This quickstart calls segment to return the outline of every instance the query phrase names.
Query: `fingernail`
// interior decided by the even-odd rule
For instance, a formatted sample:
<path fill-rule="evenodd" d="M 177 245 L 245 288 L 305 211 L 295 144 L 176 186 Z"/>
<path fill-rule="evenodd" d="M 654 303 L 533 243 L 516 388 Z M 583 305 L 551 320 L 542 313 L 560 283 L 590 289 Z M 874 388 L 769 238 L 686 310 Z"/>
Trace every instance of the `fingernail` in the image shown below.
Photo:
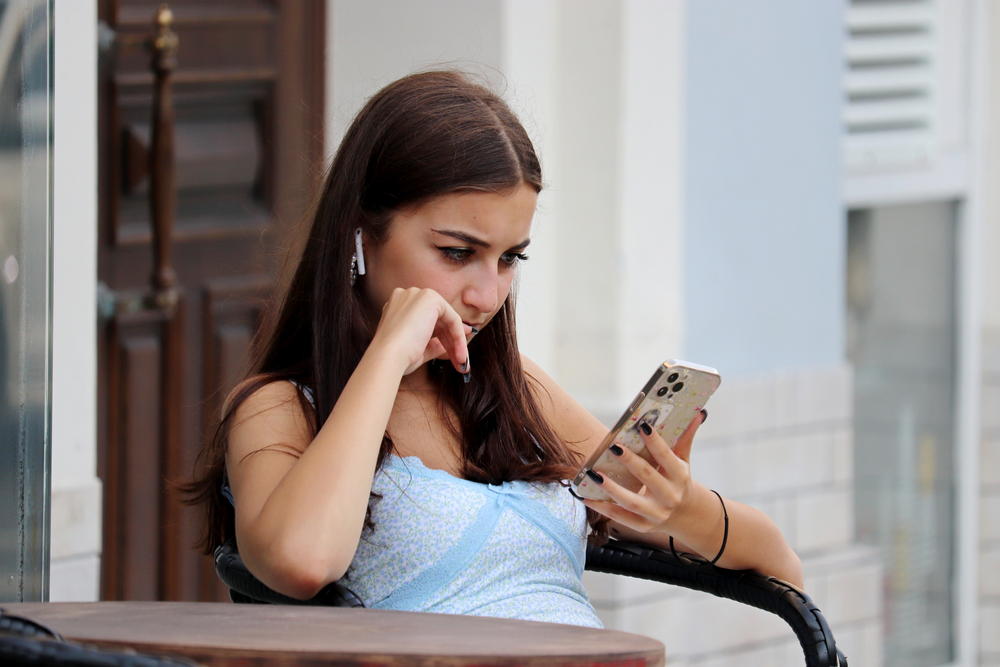
<path fill-rule="evenodd" d="M 471 372 L 472 371 L 463 373 L 463 380 L 465 384 L 469 384 L 471 377 Z"/>
<path fill-rule="evenodd" d="M 478 334 L 480 331 L 481 330 L 477 328 L 470 325 L 471 333 L 474 334 Z"/>
<path fill-rule="evenodd" d="M 640 427 L 644 434 L 648 436 L 652 434 L 652 430 L 648 423 L 644 422 L 640 422 Z"/>
<path fill-rule="evenodd" d="M 586 472 L 588 476 L 591 480 L 597 484 L 603 484 L 604 480 L 602 476 L 598 473 L 592 470 L 588 469 Z"/>
<path fill-rule="evenodd" d="M 461 368 L 463 373 L 466 373 L 468 369 L 468 359 L 463 363 Z"/>
<path fill-rule="evenodd" d="M 703 417 L 701 424 L 704 424 L 706 420 L 707 422 L 708 413 L 707 409 L 703 408 L 701 410 Z"/>
<path fill-rule="evenodd" d="M 611 452 L 616 456 L 622 456 L 624 452 L 622 448 L 615 444 L 612 444 L 610 447 Z"/>

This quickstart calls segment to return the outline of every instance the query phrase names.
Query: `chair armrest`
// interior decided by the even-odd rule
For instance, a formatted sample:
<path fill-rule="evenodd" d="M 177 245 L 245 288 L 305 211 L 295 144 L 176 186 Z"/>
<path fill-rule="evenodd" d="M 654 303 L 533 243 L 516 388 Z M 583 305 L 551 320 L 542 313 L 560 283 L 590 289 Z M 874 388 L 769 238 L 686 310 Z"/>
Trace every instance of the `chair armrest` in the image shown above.
<path fill-rule="evenodd" d="M 188 659 L 137 653 L 129 650 L 108 650 L 66 641 L 56 632 L 31 619 L 7 614 L 0 608 L 0 663 L 6 667 L 198 667 L 197 663 Z"/>
<path fill-rule="evenodd" d="M 335 582 L 329 584 L 313 597 L 307 600 L 299 600 L 274 591 L 254 577 L 246 567 L 237 549 L 235 539 L 230 539 L 215 549 L 215 568 L 219 577 L 231 590 L 230 595 L 234 602 L 239 602 L 307 606 L 364 607 L 363 602 L 349 589 Z"/>
<path fill-rule="evenodd" d="M 630 576 L 680 586 L 736 601 L 778 615 L 792 628 L 798 638 L 804 653 L 807 667 L 847 667 L 847 659 L 837 647 L 831 630 L 825 618 L 807 594 L 780 580 L 750 571 L 737 571 L 720 568 L 690 554 L 674 554 L 650 546 L 618 541 L 611 541 L 600 547 L 588 547 L 586 568 L 593 571 Z"/>

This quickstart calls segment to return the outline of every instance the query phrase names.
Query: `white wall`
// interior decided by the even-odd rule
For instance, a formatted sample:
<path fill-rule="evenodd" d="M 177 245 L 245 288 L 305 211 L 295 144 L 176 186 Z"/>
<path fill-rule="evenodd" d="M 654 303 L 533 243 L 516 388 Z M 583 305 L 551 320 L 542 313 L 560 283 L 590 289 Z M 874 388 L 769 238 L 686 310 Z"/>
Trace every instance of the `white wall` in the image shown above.
<path fill-rule="evenodd" d="M 719 368 L 727 377 L 839 364 L 844 359 L 844 252 L 846 235 L 841 198 L 841 102 L 843 1 L 816 2 L 720 0 L 688 3 L 687 24 L 686 117 L 684 285 L 686 358 Z"/>
<path fill-rule="evenodd" d="M 542 162 L 545 187 L 536 217 L 529 257 L 519 279 L 518 324 L 520 347 L 601 418 L 611 420 L 658 363 L 680 350 L 680 289 L 682 2 L 591 0 L 507 0 L 503 2 L 368 2 L 332 0 L 329 15 L 332 45 L 328 70 L 328 155 L 332 153 L 358 107 L 381 86 L 406 73 L 439 65 L 456 66 L 485 75 L 510 103 L 527 128 Z M 666 264 L 678 267 L 665 281 L 654 268 Z M 658 249 L 652 261 L 647 252 L 650 247 Z"/>
<path fill-rule="evenodd" d="M 501 55 L 501 0 L 424 0 L 420 2 L 371 2 L 367 0 L 328 0 L 328 47 L 326 100 L 328 153 L 331 157 L 353 116 L 368 98 L 386 84 L 406 74 L 447 63 L 495 78 Z"/>
<path fill-rule="evenodd" d="M 93 600 L 98 598 L 101 539 L 101 487 L 96 475 L 96 315 L 97 209 L 97 0 L 56 0 L 54 7 L 54 72 L 52 344 L 52 486 L 50 600 Z"/>

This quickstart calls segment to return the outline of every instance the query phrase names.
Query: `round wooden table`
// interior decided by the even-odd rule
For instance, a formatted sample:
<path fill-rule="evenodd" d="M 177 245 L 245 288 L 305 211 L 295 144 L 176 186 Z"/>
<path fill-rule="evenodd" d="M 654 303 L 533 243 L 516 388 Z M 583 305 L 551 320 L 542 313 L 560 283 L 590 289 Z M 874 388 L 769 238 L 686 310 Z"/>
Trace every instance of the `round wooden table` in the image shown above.
<path fill-rule="evenodd" d="M 622 632 L 556 624 L 466 616 L 360 609 L 166 602 L 93 602 L 89 603 L 0 603 L 3 612 L 30 618 L 62 634 L 68 640 L 112 649 L 131 648 L 144 653 L 182 656 L 207 665 L 260 666 L 376 665 L 452 667 L 494 665 L 564 666 L 571 665 L 633 667 L 664 665 L 664 645 L 650 638 Z"/>

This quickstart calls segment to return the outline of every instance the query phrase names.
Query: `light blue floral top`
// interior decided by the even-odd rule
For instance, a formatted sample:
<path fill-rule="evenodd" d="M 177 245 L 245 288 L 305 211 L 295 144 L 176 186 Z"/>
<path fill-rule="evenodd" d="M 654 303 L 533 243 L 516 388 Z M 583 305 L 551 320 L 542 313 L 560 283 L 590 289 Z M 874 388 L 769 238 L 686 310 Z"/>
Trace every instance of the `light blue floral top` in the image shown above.
<path fill-rule="evenodd" d="M 383 497 L 372 500 L 373 531 L 366 529 L 347 575 L 339 582 L 354 591 L 369 608 L 407 610 L 510 618 L 602 627 L 581 582 L 585 559 L 586 513 L 584 506 L 558 483 L 507 482 L 496 486 L 472 482 L 424 466 L 419 458 L 389 456 L 373 481 L 373 490 Z"/>

